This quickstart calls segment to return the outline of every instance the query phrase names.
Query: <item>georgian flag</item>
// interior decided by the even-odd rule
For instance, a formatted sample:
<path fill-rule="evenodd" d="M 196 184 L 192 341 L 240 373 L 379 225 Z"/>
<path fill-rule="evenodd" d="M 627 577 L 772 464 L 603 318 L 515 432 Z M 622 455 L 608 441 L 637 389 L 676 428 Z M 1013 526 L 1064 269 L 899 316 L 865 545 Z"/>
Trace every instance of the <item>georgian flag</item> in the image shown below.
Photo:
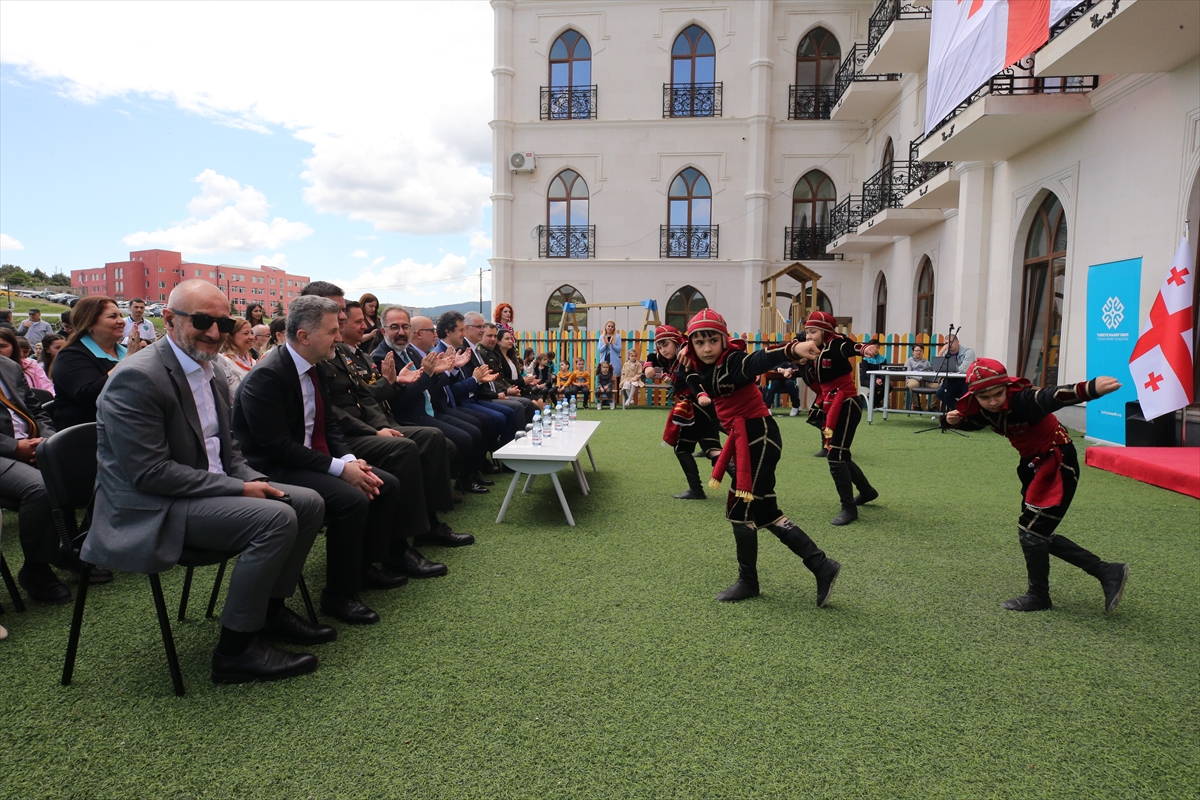
<path fill-rule="evenodd" d="M 1188 241 L 1185 237 L 1180 242 L 1171 267 L 1149 312 L 1149 316 L 1130 358 L 1130 371 L 1145 418 L 1151 420 L 1189 405 L 1193 401 L 1192 302 L 1195 275 Z"/>
<path fill-rule="evenodd" d="M 939 0 L 933 3 L 926 102 L 925 132 L 930 131 L 958 105 L 993 76 L 1032 53 L 1048 41 L 1052 0 Z M 1071 9 L 1069 5 L 1065 11 L 1057 7 L 1055 12 L 1064 14 Z"/>

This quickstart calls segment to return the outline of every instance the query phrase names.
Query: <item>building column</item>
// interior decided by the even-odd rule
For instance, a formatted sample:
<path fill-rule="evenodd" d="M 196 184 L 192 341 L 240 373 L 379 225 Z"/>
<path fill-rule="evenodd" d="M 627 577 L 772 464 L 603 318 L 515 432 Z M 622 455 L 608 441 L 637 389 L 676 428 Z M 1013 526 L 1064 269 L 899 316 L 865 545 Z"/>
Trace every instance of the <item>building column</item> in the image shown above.
<path fill-rule="evenodd" d="M 769 113 L 773 61 L 769 58 L 773 17 L 773 2 L 769 0 L 755 0 L 753 10 L 754 22 L 753 57 L 750 63 L 751 110 L 747 128 L 748 190 L 744 196 L 746 204 L 746 250 L 743 255 L 747 288 L 740 315 L 744 322 L 742 326 L 748 332 L 759 328 L 758 302 L 759 294 L 758 282 L 770 261 L 767 238 L 770 192 L 768 188 L 772 119 Z"/>
<path fill-rule="evenodd" d="M 508 153 L 512 150 L 513 112 L 513 86 L 515 73 L 512 56 L 513 20 L 514 0 L 491 0 L 495 16 L 494 37 L 495 66 L 492 71 L 494 82 L 494 119 L 490 124 L 493 134 L 493 191 L 490 196 L 493 215 L 492 228 L 493 258 L 489 259 L 492 270 L 492 298 L 493 308 L 501 302 L 511 302 L 513 278 L 512 273 L 512 209 L 513 203 L 512 176 L 507 163 Z"/>
<path fill-rule="evenodd" d="M 950 306 L 950 322 L 961 327 L 963 342 L 978 352 L 986 333 L 984 327 L 991 226 L 993 166 L 992 162 L 957 162 L 954 167 L 960 175 L 959 224 L 954 254 L 953 275 L 953 294 Z"/>

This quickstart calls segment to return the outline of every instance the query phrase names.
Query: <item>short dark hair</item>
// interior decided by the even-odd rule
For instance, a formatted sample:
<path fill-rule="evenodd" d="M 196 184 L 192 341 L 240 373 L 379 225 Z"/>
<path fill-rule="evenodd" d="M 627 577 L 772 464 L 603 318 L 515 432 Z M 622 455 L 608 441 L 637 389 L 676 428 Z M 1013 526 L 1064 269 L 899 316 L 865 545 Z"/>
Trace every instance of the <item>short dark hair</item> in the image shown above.
<path fill-rule="evenodd" d="M 460 312 L 453 309 L 442 314 L 438 319 L 436 325 L 436 333 L 439 339 L 444 339 L 445 335 L 456 328 L 459 323 L 464 321 L 464 315 Z"/>
<path fill-rule="evenodd" d="M 497 330 L 498 326 L 494 323 L 490 322 L 485 322 L 484 325 L 485 329 Z"/>
<path fill-rule="evenodd" d="M 348 314 L 351 309 L 357 308 L 361 309 L 363 304 L 359 301 L 353 300 L 349 300 L 345 302 L 345 312 Z"/>
<path fill-rule="evenodd" d="M 40 315 L 40 309 L 36 308 L 30 308 L 28 312 L 31 315 L 35 313 L 39 313 Z"/>
<path fill-rule="evenodd" d="M 301 293 L 301 296 L 315 296 L 328 298 L 335 297 L 345 297 L 344 291 L 336 285 L 326 281 L 314 281 L 305 286 Z"/>
<path fill-rule="evenodd" d="M 60 323 L 66 325 L 71 325 L 71 312 L 69 309 L 61 312 L 60 317 Z"/>
<path fill-rule="evenodd" d="M 146 304 L 146 302 L 143 298 L 135 297 L 129 301 L 129 304 L 138 303 Z"/>
<path fill-rule="evenodd" d="M 12 315 L 12 311 L 5 309 L 0 309 L 0 320 L 11 321 Z M 66 311 L 62 313 L 67 313 Z"/>

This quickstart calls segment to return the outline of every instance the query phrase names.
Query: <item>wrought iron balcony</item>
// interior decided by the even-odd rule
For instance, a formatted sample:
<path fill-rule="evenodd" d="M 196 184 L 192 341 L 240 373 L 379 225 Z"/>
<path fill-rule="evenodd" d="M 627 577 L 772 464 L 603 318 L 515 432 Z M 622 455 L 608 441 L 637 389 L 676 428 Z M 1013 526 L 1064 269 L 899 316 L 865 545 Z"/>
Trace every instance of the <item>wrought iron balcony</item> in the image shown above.
<path fill-rule="evenodd" d="M 912 5 L 904 0 L 882 0 L 872 14 L 869 23 L 868 48 L 872 52 L 895 20 L 912 20 L 931 19 L 931 8 L 924 8 Z"/>
<path fill-rule="evenodd" d="M 562 120 L 595 119 L 597 115 L 597 85 L 587 86 L 551 87 L 541 86 L 540 103 L 540 119 L 545 120 Z"/>
<path fill-rule="evenodd" d="M 1098 4 L 1102 0 L 1083 0 L 1074 7 L 1061 19 L 1050 28 L 1049 39 L 1052 40 L 1062 33 L 1073 24 L 1086 15 L 1089 10 L 1094 6 Z"/>
<path fill-rule="evenodd" d="M 863 66 L 871 51 L 866 43 L 856 43 L 841 64 L 835 77 L 835 101 L 840 100 L 851 85 L 856 82 L 867 82 L 898 81 L 902 76 L 898 73 L 890 73 L 873 75 L 861 73 Z"/>
<path fill-rule="evenodd" d="M 882 168 L 863 183 L 862 206 L 863 220 L 869 219 L 885 208 L 899 208 L 903 206 L 903 200 L 909 189 L 909 164 L 905 162 L 895 162 Z"/>
<path fill-rule="evenodd" d="M 829 238 L 826 242 L 831 242 L 848 233 L 856 232 L 857 228 L 871 215 L 864 214 L 863 195 L 847 195 L 835 206 L 830 215 Z"/>
<path fill-rule="evenodd" d="M 539 258 L 595 258 L 595 226 L 554 226 L 540 225 L 537 230 L 539 243 Z"/>
<path fill-rule="evenodd" d="M 722 82 L 715 83 L 663 84 L 663 117 L 722 117 Z"/>
<path fill-rule="evenodd" d="M 842 260 L 842 254 L 826 253 L 826 245 L 832 238 L 829 226 L 820 226 L 803 228 L 785 227 L 784 260 Z"/>
<path fill-rule="evenodd" d="M 910 142 L 908 170 L 908 181 L 907 192 L 913 191 L 941 172 L 953 166 L 953 161 L 943 161 L 923 162 L 919 160 L 919 148 L 925 137 L 923 136 Z"/>
<path fill-rule="evenodd" d="M 1098 84 L 1098 75 L 1034 78 L 1033 73 L 1034 56 L 1031 55 L 1006 69 L 991 78 L 954 109 L 923 137 L 927 140 L 964 112 L 973 104 L 990 95 L 1001 96 L 1014 96 L 1048 94 L 1084 93 L 1094 90 Z M 953 135 L 953 125 L 949 131 L 940 134 L 944 142 Z"/>
<path fill-rule="evenodd" d="M 831 109 L 836 100 L 835 86 L 790 85 L 789 93 L 788 120 L 829 120 Z"/>
<path fill-rule="evenodd" d="M 661 225 L 660 230 L 660 258 L 718 258 L 718 238 L 719 226 L 679 226 Z"/>

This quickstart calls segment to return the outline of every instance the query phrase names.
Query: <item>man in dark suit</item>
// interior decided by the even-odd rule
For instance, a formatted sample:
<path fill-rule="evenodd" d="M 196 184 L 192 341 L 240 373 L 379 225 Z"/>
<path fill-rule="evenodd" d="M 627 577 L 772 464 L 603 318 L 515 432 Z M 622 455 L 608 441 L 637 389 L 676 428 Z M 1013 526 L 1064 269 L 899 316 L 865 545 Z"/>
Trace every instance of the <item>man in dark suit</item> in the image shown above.
<path fill-rule="evenodd" d="M 321 596 L 322 611 L 349 624 L 372 624 L 380 617 L 360 600 L 359 593 L 363 588 L 388 588 L 405 584 L 406 576 L 398 561 L 408 547 L 398 526 L 400 493 L 397 478 L 353 455 L 335 417 L 326 387 L 318 376 L 316 365 L 332 357 L 339 336 L 337 304 L 325 297 L 299 297 L 289 305 L 285 346 L 274 348 L 243 378 L 235 397 L 232 429 L 250 464 L 278 481 L 305 486 L 318 492 L 326 502 L 326 585 Z M 383 561 L 382 571 L 371 565 Z"/>
<path fill-rule="evenodd" d="M 490 491 L 479 472 L 486 467 L 486 453 L 492 440 L 489 427 L 481 428 L 479 419 L 449 408 L 444 390 L 445 373 L 453 368 L 456 356 L 450 353 L 439 355 L 432 352 L 437 341 L 433 322 L 426 316 L 413 317 L 410 325 L 408 312 L 401 307 L 390 307 L 381 314 L 384 339 L 371 355 L 374 363 L 383 374 L 406 369 L 421 372 L 415 383 L 394 382 L 389 403 L 396 419 L 412 425 L 431 425 L 438 428 L 455 445 L 459 455 L 459 488 L 464 492 L 485 493 Z M 460 361 L 465 364 L 465 354 Z"/>
<path fill-rule="evenodd" d="M 62 603 L 70 600 L 71 594 L 50 566 L 61 561 L 49 500 L 35 458 L 36 445 L 56 432 L 52 422 L 30 390 L 20 365 L 8 358 L 0 358 L 0 493 L 0 499 L 18 510 L 20 540 L 25 561 L 18 574 L 18 580 L 34 600 L 44 603 Z M 103 570 L 101 576 L 91 582 L 103 582 L 112 580 L 111 572 Z"/>
<path fill-rule="evenodd" d="M 97 483 L 93 519 L 81 552 L 86 561 L 141 573 L 158 573 L 175 565 L 185 545 L 204 550 L 239 551 L 221 616 L 222 630 L 212 661 L 213 682 L 228 683 L 284 678 L 312 671 L 318 664 L 314 655 L 277 649 L 268 640 L 315 644 L 336 639 L 335 629 L 310 623 L 287 608 L 284 600 L 293 594 L 305 560 L 320 527 L 324 506 L 319 494 L 299 486 L 267 483 L 265 474 L 248 466 L 231 434 L 226 377 L 215 364 L 225 328 L 232 329 L 228 300 L 218 288 L 201 280 L 189 280 L 174 288 L 163 314 L 168 336 L 121 361 L 106 383 L 97 405 Z"/>
<path fill-rule="evenodd" d="M 528 413 L 525 406 L 518 397 L 514 397 L 501 393 L 494 380 L 479 384 L 475 393 L 477 401 L 488 403 L 491 407 L 500 409 L 506 416 L 514 434 L 533 419 L 533 407 L 530 401 Z M 496 342 L 495 325 L 486 321 L 482 315 L 477 312 L 468 312 L 464 317 L 463 344 L 472 352 L 472 359 L 466 368 L 471 369 L 478 366 L 487 366 L 492 373 L 500 374 L 496 366 L 489 362 L 484 352 L 489 324 L 491 328 L 491 346 L 494 347 Z"/>

